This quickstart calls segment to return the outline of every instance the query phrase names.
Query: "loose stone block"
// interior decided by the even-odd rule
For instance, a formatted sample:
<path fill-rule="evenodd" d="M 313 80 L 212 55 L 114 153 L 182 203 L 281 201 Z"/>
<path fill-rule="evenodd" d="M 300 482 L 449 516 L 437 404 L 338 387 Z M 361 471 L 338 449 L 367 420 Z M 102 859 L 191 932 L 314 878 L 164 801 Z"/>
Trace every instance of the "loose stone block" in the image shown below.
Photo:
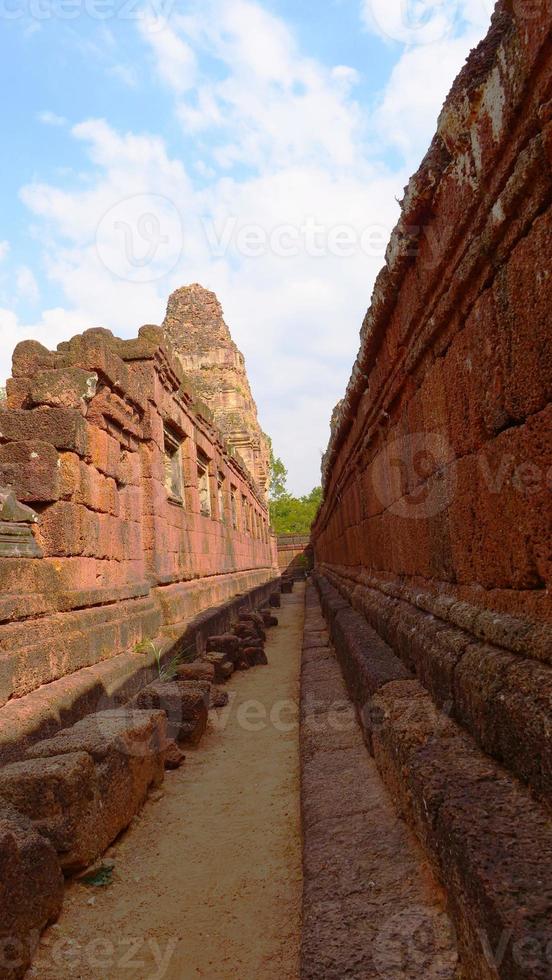
<path fill-rule="evenodd" d="M 201 681 L 214 682 L 215 676 L 215 669 L 213 664 L 202 661 L 198 661 L 190 664 L 181 665 L 177 670 L 177 679 L 184 681 Z"/>
<path fill-rule="evenodd" d="M 34 759 L 47 759 L 55 756 L 86 752 L 94 761 L 100 804 L 95 833 L 95 857 L 99 856 L 131 821 L 143 804 L 151 787 L 159 786 L 164 778 L 164 755 L 167 738 L 167 719 L 163 710 L 148 711 L 127 707 L 90 715 L 70 728 L 59 733 L 56 737 L 39 743 L 28 751 L 28 757 Z"/>
<path fill-rule="evenodd" d="M 57 853 L 62 868 L 67 872 L 86 867 L 97 855 L 97 829 L 102 803 L 97 774 L 92 757 L 85 751 L 47 758 L 35 759 L 18 762 L 0 769 L 0 802 L 9 803 L 31 820 L 38 831 L 50 840 Z"/>
<path fill-rule="evenodd" d="M 58 918 L 62 906 L 64 885 L 63 878 L 56 853 L 52 845 L 46 838 L 39 834 L 28 819 L 10 807 L 0 805 L 0 976 L 5 980 L 18 980 L 24 976 L 30 964 L 42 930 Z"/>
<path fill-rule="evenodd" d="M 239 648 L 239 641 L 238 637 L 231 633 L 209 637 L 207 641 L 207 653 L 216 652 L 223 652 L 227 655 L 229 659 L 233 659 L 237 655 Z"/>
<path fill-rule="evenodd" d="M 198 744 L 204 733 L 207 725 L 211 686 L 209 682 L 195 681 L 186 681 L 177 679 L 171 682 L 156 682 L 143 689 L 132 701 L 138 708 L 163 710 L 167 717 L 167 737 L 179 743 Z"/>
<path fill-rule="evenodd" d="M 269 612 L 268 611 L 262 613 L 263 622 L 266 628 L 270 628 L 273 627 L 278 626 L 278 619 Z"/>
<path fill-rule="evenodd" d="M 268 659 L 264 650 L 261 646 L 255 646 L 251 647 L 246 647 L 242 652 L 243 656 L 251 666 L 259 666 L 268 664 Z"/>
<path fill-rule="evenodd" d="M 220 687 L 214 686 L 211 691 L 210 708 L 221 708 L 226 706 L 229 702 L 229 696 L 228 692 Z"/>
<path fill-rule="evenodd" d="M 213 666 L 215 671 L 215 682 L 218 684 L 227 681 L 233 672 L 240 655 L 239 650 L 232 661 L 226 652 L 211 652 L 204 655 L 202 661 Z"/>

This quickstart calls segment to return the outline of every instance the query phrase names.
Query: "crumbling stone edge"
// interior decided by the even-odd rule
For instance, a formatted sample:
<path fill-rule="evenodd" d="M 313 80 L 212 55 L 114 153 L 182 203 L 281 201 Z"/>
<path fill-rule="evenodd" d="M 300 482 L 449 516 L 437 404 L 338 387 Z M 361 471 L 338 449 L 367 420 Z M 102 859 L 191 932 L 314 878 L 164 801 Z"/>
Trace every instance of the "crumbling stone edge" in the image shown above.
<path fill-rule="evenodd" d="M 0 735 L 0 766 L 23 758 L 28 748 L 38 740 L 49 738 L 62 728 L 75 723 L 88 714 L 115 707 L 127 701 L 155 678 L 157 671 L 156 655 L 164 665 L 178 656 L 190 661 L 205 651 L 208 636 L 223 632 L 237 617 L 238 608 L 257 608 L 268 602 L 271 594 L 280 590 L 280 578 L 273 578 L 262 584 L 196 616 L 183 630 L 167 629 L 162 634 L 154 636 L 149 644 L 142 644 L 139 650 L 125 653 L 98 664 L 84 668 L 41 687 L 24 698 L 14 699 L 0 709 L 2 728 Z"/>
<path fill-rule="evenodd" d="M 552 821 L 549 810 L 535 799 L 526 787 L 481 751 L 473 738 L 436 707 L 430 696 L 357 610 L 319 572 L 313 575 L 333 643 L 369 748 L 398 811 L 415 832 L 448 896 L 450 914 L 457 930 L 460 955 L 468 977 L 483 980 L 549 980 L 552 970 Z"/>
<path fill-rule="evenodd" d="M 145 803 L 151 790 L 163 784 L 165 769 L 176 769 L 185 761 L 183 746 L 197 746 L 206 729 L 209 708 L 225 706 L 229 697 L 219 686 L 236 671 L 268 663 L 264 649 L 267 629 L 278 624 L 273 608 L 280 605 L 281 580 L 273 580 L 196 619 L 180 640 L 181 653 L 189 653 L 184 663 L 166 651 L 156 675 L 145 669 L 123 693 L 119 690 L 112 706 L 90 712 L 69 726 L 21 746 L 18 761 L 0 765 L 0 976 L 5 980 L 18 980 L 27 973 L 43 930 L 57 919 L 62 909 L 64 877 L 89 868 L 127 827 Z"/>
<path fill-rule="evenodd" d="M 416 677 L 432 698 L 437 708 L 443 710 L 469 732 L 483 751 L 509 770 L 548 805 L 552 807 L 552 731 L 549 724 L 552 693 L 552 675 L 549 662 L 552 639 L 550 627 L 508 617 L 486 616 L 467 603 L 454 601 L 446 596 L 439 597 L 386 583 L 384 588 L 364 574 L 361 581 L 350 571 L 321 564 L 319 570 L 353 609 L 348 615 L 355 617 L 360 629 L 372 628 L 397 655 L 396 678 Z M 531 656 L 524 651 L 528 636 L 532 639 Z"/>

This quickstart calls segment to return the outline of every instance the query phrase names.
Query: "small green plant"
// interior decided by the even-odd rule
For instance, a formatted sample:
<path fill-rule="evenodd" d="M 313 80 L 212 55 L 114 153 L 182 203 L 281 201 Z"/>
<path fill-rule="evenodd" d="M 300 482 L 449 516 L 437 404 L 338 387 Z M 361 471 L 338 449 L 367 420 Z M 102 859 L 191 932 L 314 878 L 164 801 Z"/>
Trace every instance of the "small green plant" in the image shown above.
<path fill-rule="evenodd" d="M 103 865 L 90 874 L 80 879 L 82 884 L 89 887 L 106 887 L 112 884 L 112 880 L 114 868 L 110 866 Z"/>
<path fill-rule="evenodd" d="M 176 655 L 167 665 L 158 665 L 159 675 L 159 679 L 164 682 L 171 682 L 177 675 L 179 666 L 183 663 L 180 655 Z"/>
<path fill-rule="evenodd" d="M 161 657 L 161 652 L 151 639 L 146 639 L 135 646 L 135 652 L 139 654 L 144 654 L 153 652 L 156 662 L 159 680 L 163 682 L 169 682 L 173 680 L 177 674 L 178 668 L 182 662 L 182 657 L 178 654 L 167 664 L 162 664 Z"/>

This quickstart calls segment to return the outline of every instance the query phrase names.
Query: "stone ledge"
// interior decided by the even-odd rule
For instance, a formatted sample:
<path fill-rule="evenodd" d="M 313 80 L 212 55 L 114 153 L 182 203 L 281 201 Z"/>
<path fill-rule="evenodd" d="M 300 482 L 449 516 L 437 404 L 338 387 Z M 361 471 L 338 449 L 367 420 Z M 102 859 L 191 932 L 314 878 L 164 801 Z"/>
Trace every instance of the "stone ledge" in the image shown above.
<path fill-rule="evenodd" d="M 341 583 L 339 575 L 330 572 L 332 581 L 340 585 L 362 612 L 355 612 L 332 584 L 318 575 L 317 580 L 332 628 L 332 636 L 338 650 L 346 650 L 345 673 L 357 687 L 361 682 L 359 665 L 363 657 L 358 653 L 354 664 L 349 649 L 364 634 L 363 648 L 372 657 L 372 672 L 377 667 L 371 651 L 385 647 L 391 658 L 396 650 L 404 666 L 403 678 L 415 675 L 440 709 L 444 707 L 476 740 L 481 748 L 530 786 L 547 803 L 552 802 L 552 734 L 549 723 L 552 688 L 552 671 L 548 665 L 514 655 L 478 640 L 466 630 L 452 629 L 449 623 L 410 604 L 358 586 L 352 591 L 348 582 Z M 375 691 L 358 692 L 356 700 L 361 709 Z M 370 627 L 374 627 L 392 645 L 391 649 Z M 346 603 L 347 611 L 336 612 L 342 602 Z M 344 630 L 340 624 L 340 617 L 350 626 Z"/>
<path fill-rule="evenodd" d="M 413 827 L 450 899 L 450 910 L 457 928 L 461 954 L 468 976 L 484 980 L 548 980 L 552 966 L 552 820 L 549 814 L 516 779 L 485 755 L 467 733 L 435 706 L 430 696 L 415 679 L 387 681 L 371 694 L 360 685 L 352 685 L 356 706 L 381 774 L 401 816 Z M 336 619 L 341 601 L 332 585 L 318 575 L 316 580 L 324 608 Z"/>
<path fill-rule="evenodd" d="M 444 905 L 444 896 L 420 854 L 413 836 L 395 815 L 365 745 L 336 660 L 321 651 L 322 660 L 303 664 L 301 687 L 301 745 L 304 887 L 301 980 L 342 980 L 346 977 L 379 980 L 384 977 L 438 977 L 442 980 L 460 980 L 454 936 Z M 312 586 L 307 586 L 307 610 L 319 606 Z M 322 690 L 326 696 L 315 715 L 311 711 L 313 699 L 318 699 Z M 346 707 L 338 719 L 333 713 L 338 703 Z M 415 932 L 421 938 L 411 941 Z"/>
<path fill-rule="evenodd" d="M 413 826 L 448 893 L 468 976 L 483 980 L 549 980 L 552 968 L 552 819 L 517 781 L 479 751 L 472 739 L 435 709 L 428 694 L 414 681 L 389 685 L 374 698 L 372 734 L 375 758 L 381 774 L 403 817 Z M 502 960 L 494 965 L 492 953 L 497 951 Z"/>
<path fill-rule="evenodd" d="M 23 524 L 0 522 L 0 558 L 41 558 L 43 553 L 35 539 L 30 525 Z"/>
<path fill-rule="evenodd" d="M 98 710 L 112 708 L 131 697 L 157 677 L 155 653 L 151 650 L 146 652 L 127 652 L 98 664 L 84 668 L 43 686 L 20 698 L 9 701 L 0 710 L 0 766 L 21 759 L 30 746 L 41 739 L 49 738 L 61 729 Z M 171 630 L 169 635 L 153 637 L 162 659 L 169 660 L 179 655 L 193 659 L 205 651 L 208 637 L 226 632 L 237 615 L 238 609 L 253 609 L 267 602 L 270 595 L 278 587 L 279 579 L 273 578 L 244 595 L 240 593 L 222 605 L 203 612 L 193 620 Z"/>

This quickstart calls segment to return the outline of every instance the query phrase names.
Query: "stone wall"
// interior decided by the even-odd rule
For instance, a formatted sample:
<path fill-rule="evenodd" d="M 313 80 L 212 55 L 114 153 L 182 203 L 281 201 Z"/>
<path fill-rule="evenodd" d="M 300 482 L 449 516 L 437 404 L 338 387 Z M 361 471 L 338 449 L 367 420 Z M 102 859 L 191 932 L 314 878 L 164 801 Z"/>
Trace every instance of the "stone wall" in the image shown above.
<path fill-rule="evenodd" d="M 297 576 L 299 578 L 303 578 L 307 572 L 311 570 L 312 566 L 312 552 L 309 535 L 279 535 L 277 540 L 278 558 L 278 564 L 281 573 L 285 573 Z"/>
<path fill-rule="evenodd" d="M 489 35 L 472 55 L 454 85 L 441 114 L 437 134 L 417 174 L 411 179 L 361 333 L 361 346 L 344 399 L 333 413 L 331 442 L 323 463 L 324 502 L 312 532 L 318 570 L 384 639 L 442 709 L 458 721 L 484 751 L 504 765 L 544 800 L 552 800 L 552 736 L 549 722 L 552 699 L 551 501 L 552 479 L 552 335 L 551 212 L 552 112 L 551 5 L 514 2 L 498 3 Z"/>
<path fill-rule="evenodd" d="M 152 657 L 151 651 L 170 648 L 199 613 L 277 577 L 276 547 L 264 495 L 235 451 L 230 449 L 188 381 L 162 329 L 143 326 L 137 339 L 121 341 L 104 329 L 90 330 L 50 352 L 36 342 L 20 343 L 13 356 L 13 376 L 7 383 L 8 402 L 0 410 L 0 486 L 12 488 L 0 496 L 0 741 L 13 739 L 16 728 L 25 738 L 48 719 L 73 717 L 74 709 L 99 683 L 106 693 L 126 682 Z M 23 537 L 34 554 L 21 550 Z"/>

